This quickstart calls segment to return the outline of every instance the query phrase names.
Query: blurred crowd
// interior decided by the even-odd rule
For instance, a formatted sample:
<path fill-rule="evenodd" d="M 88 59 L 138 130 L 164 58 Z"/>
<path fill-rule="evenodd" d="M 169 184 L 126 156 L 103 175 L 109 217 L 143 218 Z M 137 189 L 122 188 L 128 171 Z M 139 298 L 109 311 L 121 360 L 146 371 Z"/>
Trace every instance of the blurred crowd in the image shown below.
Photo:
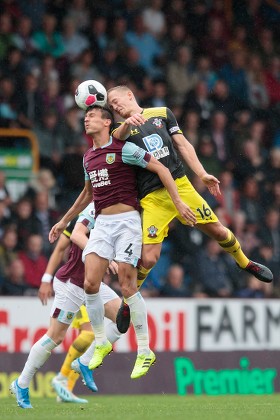
<path fill-rule="evenodd" d="M 247 256 L 269 267 L 274 274 L 274 285 L 266 285 L 238 269 L 233 261 L 215 242 L 194 229 L 172 222 L 168 239 L 164 243 L 160 260 L 149 276 L 143 288 L 144 296 L 199 297 L 279 297 L 280 285 L 280 37 L 280 1 L 256 0 L 94 0 L 2 0 L 0 14 L 0 127 L 31 129 L 39 139 L 40 169 L 36 177 L 26 184 L 26 189 L 18 200 L 12 201 L 4 171 L 0 172 L 0 293 L 7 295 L 35 295 L 53 247 L 48 240 L 49 229 L 79 194 L 84 184 L 82 158 L 89 145 L 83 129 L 83 113 L 74 103 L 74 93 L 78 84 L 87 79 L 96 79 L 109 88 L 118 84 L 126 84 L 132 89 L 143 107 L 166 106 L 172 109 L 185 135 L 194 146 L 206 170 L 220 179 L 222 196 L 213 198 L 198 178 L 186 168 L 186 172 L 199 192 L 208 202 L 224 224 L 234 230 Z M 109 277 L 105 280 L 118 291 L 117 279 Z"/>

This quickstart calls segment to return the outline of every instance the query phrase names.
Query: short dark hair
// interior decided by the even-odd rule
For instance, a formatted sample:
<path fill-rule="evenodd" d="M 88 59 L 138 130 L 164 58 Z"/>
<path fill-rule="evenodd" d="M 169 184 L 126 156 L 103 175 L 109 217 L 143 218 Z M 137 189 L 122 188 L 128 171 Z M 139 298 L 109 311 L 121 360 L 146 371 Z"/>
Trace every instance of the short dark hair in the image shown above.
<path fill-rule="evenodd" d="M 90 110 L 95 109 L 99 109 L 101 110 L 101 114 L 103 119 L 110 119 L 111 121 L 110 128 L 110 132 L 114 124 L 114 118 L 113 114 L 111 110 L 108 106 L 95 105 L 91 105 L 93 106 L 88 107 L 85 112 L 87 114 Z"/>

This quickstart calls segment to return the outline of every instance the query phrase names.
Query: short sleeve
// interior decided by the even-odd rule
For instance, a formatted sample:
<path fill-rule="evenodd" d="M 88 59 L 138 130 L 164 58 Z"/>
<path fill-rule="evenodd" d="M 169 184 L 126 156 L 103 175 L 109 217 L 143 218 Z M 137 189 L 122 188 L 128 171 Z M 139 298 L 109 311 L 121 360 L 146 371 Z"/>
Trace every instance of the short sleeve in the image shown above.
<path fill-rule="evenodd" d="M 82 223 L 87 227 L 89 231 L 94 228 L 95 222 L 95 209 L 94 204 L 92 201 L 79 215 L 77 221 L 77 223 Z"/>
<path fill-rule="evenodd" d="M 143 168 L 146 168 L 151 158 L 151 157 L 145 150 L 130 142 L 126 142 L 123 147 L 122 152 L 122 161 L 127 164 L 139 166 Z"/>
<path fill-rule="evenodd" d="M 182 130 L 181 130 L 175 117 L 172 111 L 168 108 L 167 109 L 167 129 L 170 135 L 177 134 L 182 134 Z"/>

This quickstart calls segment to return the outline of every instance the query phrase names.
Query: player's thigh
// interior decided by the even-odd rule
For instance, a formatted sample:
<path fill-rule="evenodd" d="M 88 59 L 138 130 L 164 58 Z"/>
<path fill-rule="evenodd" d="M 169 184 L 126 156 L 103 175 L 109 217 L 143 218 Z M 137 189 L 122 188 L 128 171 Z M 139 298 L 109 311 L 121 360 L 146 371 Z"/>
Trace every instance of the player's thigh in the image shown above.
<path fill-rule="evenodd" d="M 170 196 L 165 188 L 163 188 L 153 192 L 149 194 L 140 201 L 141 206 L 143 210 L 142 213 L 143 245 L 144 244 L 148 244 L 163 243 L 164 238 L 168 236 L 169 224 L 178 214 L 177 210 Z"/>
<path fill-rule="evenodd" d="M 104 276 L 109 264 L 108 260 L 102 257 L 101 257 L 94 252 L 93 252 L 86 254 L 85 261 L 85 288 L 89 283 L 91 286 L 95 286 L 99 288 L 101 281 Z"/>
<path fill-rule="evenodd" d="M 140 215 L 136 212 L 132 212 L 135 213 L 127 219 L 118 224 L 118 228 L 115 232 L 114 238 L 115 246 L 115 255 L 114 260 L 120 263 L 125 263 L 136 267 L 141 256 L 142 244 L 142 228 Z M 120 264 L 119 267 L 120 270 Z"/>
<path fill-rule="evenodd" d="M 184 203 L 188 205 L 196 215 L 197 223 L 202 224 L 213 223 L 218 221 L 217 217 L 207 202 L 194 188 L 186 176 L 176 181 L 177 186 L 180 197 Z M 177 217 L 181 223 L 186 224 L 185 220 L 179 215 Z"/>

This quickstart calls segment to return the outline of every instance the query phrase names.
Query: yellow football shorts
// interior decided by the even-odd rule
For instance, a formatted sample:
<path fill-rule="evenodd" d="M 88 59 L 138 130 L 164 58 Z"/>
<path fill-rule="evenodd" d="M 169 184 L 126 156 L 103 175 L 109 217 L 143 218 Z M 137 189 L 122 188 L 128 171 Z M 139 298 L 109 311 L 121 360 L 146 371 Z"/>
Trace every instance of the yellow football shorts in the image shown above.
<path fill-rule="evenodd" d="M 153 244 L 163 242 L 164 238 L 168 236 L 169 224 L 176 217 L 181 223 L 186 224 L 186 222 L 179 214 L 169 194 L 165 188 L 161 188 L 148 194 L 140 202 L 142 208 L 143 244 Z M 195 214 L 197 219 L 197 223 L 203 224 L 208 223 L 213 223 L 219 220 L 208 204 L 199 194 L 194 188 L 186 176 L 175 180 L 179 194 L 183 202 L 189 206 Z"/>
<path fill-rule="evenodd" d="M 74 319 L 71 324 L 72 329 L 73 328 L 80 329 L 83 324 L 88 323 L 90 322 L 86 308 L 83 304 L 80 309 L 77 313 Z"/>

